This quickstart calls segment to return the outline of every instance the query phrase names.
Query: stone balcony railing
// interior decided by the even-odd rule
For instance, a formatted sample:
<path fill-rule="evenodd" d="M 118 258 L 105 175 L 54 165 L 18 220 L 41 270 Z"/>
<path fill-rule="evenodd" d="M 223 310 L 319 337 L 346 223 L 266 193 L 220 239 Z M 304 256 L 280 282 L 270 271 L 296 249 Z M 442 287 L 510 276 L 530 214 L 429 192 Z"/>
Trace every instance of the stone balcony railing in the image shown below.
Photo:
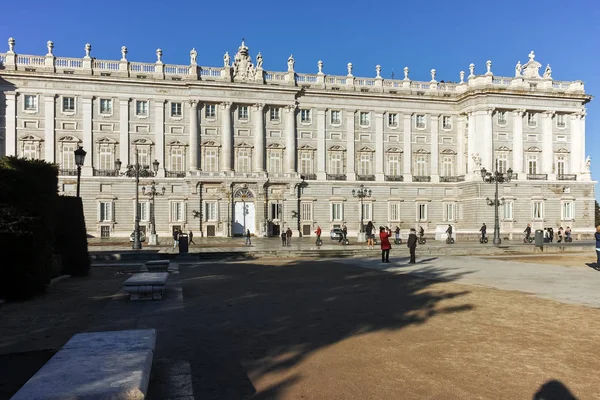
<path fill-rule="evenodd" d="M 527 179 L 530 180 L 546 180 L 548 179 L 548 175 L 546 174 L 527 174 Z"/>
<path fill-rule="evenodd" d="M 384 178 L 385 181 L 389 181 L 402 182 L 404 181 L 404 176 L 402 175 L 385 175 Z"/>
<path fill-rule="evenodd" d="M 110 169 L 112 170 L 98 169 L 94 168 L 93 171 L 93 176 L 94 176 L 115 177 L 119 175 L 119 171 L 118 170 Z"/>
<path fill-rule="evenodd" d="M 77 169 L 59 169 L 59 173 L 58 171 L 59 176 L 77 176 Z"/>
<path fill-rule="evenodd" d="M 440 176 L 439 181 L 442 182 L 463 182 L 465 181 L 465 177 L 464 175 L 461 175 L 457 176 Z"/>
<path fill-rule="evenodd" d="M 576 181 L 577 179 L 577 174 L 560 174 L 558 175 L 557 176 L 557 180 L 569 180 Z"/>

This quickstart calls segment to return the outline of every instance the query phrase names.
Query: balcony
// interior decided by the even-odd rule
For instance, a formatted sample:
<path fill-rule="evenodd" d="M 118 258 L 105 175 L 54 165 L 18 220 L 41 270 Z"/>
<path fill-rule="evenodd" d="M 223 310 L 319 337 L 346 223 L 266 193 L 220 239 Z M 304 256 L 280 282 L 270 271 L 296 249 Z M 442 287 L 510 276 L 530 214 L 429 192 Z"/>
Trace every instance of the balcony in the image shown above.
<path fill-rule="evenodd" d="M 347 179 L 345 174 L 327 174 L 326 177 L 327 180 L 341 181 L 345 181 Z"/>
<path fill-rule="evenodd" d="M 385 175 L 384 179 L 387 181 L 403 182 L 404 180 L 404 176 L 402 175 Z"/>
<path fill-rule="evenodd" d="M 77 169 L 59 169 L 59 176 L 77 176 Z"/>
<path fill-rule="evenodd" d="M 557 175 L 557 180 L 565 180 L 576 181 L 577 179 L 577 175 L 575 174 L 560 174 L 562 175 Z"/>
<path fill-rule="evenodd" d="M 431 177 L 429 176 L 413 176 L 413 182 L 431 182 Z"/>
<path fill-rule="evenodd" d="M 440 176 L 440 182 L 461 182 L 465 181 L 465 176 L 463 175 L 459 175 L 461 176 Z"/>
<path fill-rule="evenodd" d="M 317 175 L 315 174 L 303 174 L 305 180 L 317 180 Z"/>
<path fill-rule="evenodd" d="M 373 175 L 357 175 L 356 178 L 357 181 L 375 181 L 375 176 Z"/>
<path fill-rule="evenodd" d="M 119 175 L 119 171 L 118 170 L 110 169 L 112 170 L 99 169 L 95 169 L 94 167 L 93 172 L 93 176 L 94 176 L 115 177 Z"/>
<path fill-rule="evenodd" d="M 170 178 L 185 178 L 186 176 L 186 172 L 182 171 L 165 171 L 165 177 Z"/>
<path fill-rule="evenodd" d="M 527 180 L 547 180 L 548 175 L 546 174 L 527 174 Z"/>

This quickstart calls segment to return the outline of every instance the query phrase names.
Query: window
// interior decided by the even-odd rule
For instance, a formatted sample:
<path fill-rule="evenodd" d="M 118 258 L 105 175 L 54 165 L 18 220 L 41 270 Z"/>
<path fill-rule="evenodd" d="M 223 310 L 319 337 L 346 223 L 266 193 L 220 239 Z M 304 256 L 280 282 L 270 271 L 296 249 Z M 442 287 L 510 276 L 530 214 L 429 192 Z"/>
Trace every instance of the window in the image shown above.
<path fill-rule="evenodd" d="M 235 169 L 239 172 L 249 172 L 250 168 L 250 157 L 249 150 L 244 148 L 239 148 L 238 151 L 237 164 L 238 162 L 237 169 Z"/>
<path fill-rule="evenodd" d="M 184 172 L 184 151 L 183 147 L 171 147 L 170 156 L 170 171 L 175 172 Z"/>
<path fill-rule="evenodd" d="M 416 169 L 415 167 L 416 176 L 427 176 L 426 167 L 426 159 L 424 155 L 417 155 L 416 158 Z"/>
<path fill-rule="evenodd" d="M 205 221 L 216 221 L 218 220 L 217 209 L 217 203 L 215 202 L 205 202 L 205 211 L 204 218 L 205 216 Z"/>
<path fill-rule="evenodd" d="M 559 176 L 567 174 L 566 173 L 566 157 L 563 155 L 561 155 L 557 157 L 556 166 L 556 172 Z"/>
<path fill-rule="evenodd" d="M 501 111 L 497 112 L 497 121 L 498 125 L 506 125 L 507 123 L 507 118 L 506 120 L 507 115 L 506 111 Z"/>
<path fill-rule="evenodd" d="M 508 154 L 506 153 L 500 153 L 497 155 L 498 165 L 498 172 L 502 173 L 506 173 L 508 169 Z"/>
<path fill-rule="evenodd" d="M 63 144 L 62 149 L 61 168 L 67 170 L 72 170 L 76 169 L 74 154 L 74 152 L 76 149 L 76 144 Z"/>
<path fill-rule="evenodd" d="M 337 110 L 333 110 L 332 112 L 331 110 L 331 124 L 337 125 L 341 124 L 341 111 Z"/>
<path fill-rule="evenodd" d="M 280 109 L 278 108 L 270 108 L 270 120 L 273 121 L 279 121 L 280 119 Z"/>
<path fill-rule="evenodd" d="M 141 116 L 147 116 L 148 114 L 148 101 L 136 101 L 136 115 Z"/>
<path fill-rule="evenodd" d="M 343 204 L 341 203 L 332 203 L 331 206 L 331 220 L 334 221 L 342 221 L 343 219 Z"/>
<path fill-rule="evenodd" d="M 98 218 L 100 222 L 108 222 L 112 221 L 112 202 L 100 202 L 99 205 L 99 218 Z"/>
<path fill-rule="evenodd" d="M 391 127 L 397 127 L 398 125 L 398 114 L 396 113 L 392 113 L 388 114 L 388 126 Z"/>
<path fill-rule="evenodd" d="M 574 215 L 573 210 L 573 202 L 571 201 L 564 201 L 563 203 L 562 201 L 561 214 L 561 219 L 564 220 L 572 220 Z"/>
<path fill-rule="evenodd" d="M 362 175 L 371 175 L 372 173 L 372 155 L 369 153 L 361 153 L 359 157 L 359 174 Z"/>
<path fill-rule="evenodd" d="M 400 174 L 400 156 L 397 154 L 390 154 L 388 157 L 388 175 L 393 176 L 401 175 Z"/>
<path fill-rule="evenodd" d="M 171 222 L 181 222 L 185 221 L 185 205 L 183 201 L 174 201 L 172 202 L 171 203 Z"/>
<path fill-rule="evenodd" d="M 443 208 L 444 217 L 444 221 L 453 221 L 455 220 L 455 216 L 456 204 L 453 202 L 449 203 L 444 203 Z"/>
<path fill-rule="evenodd" d="M 544 205 L 543 201 L 533 201 L 532 206 L 532 219 L 535 220 L 543 220 L 544 218 Z"/>
<path fill-rule="evenodd" d="M 114 170 L 115 166 L 114 167 L 113 152 L 113 144 L 100 144 L 99 149 L 98 162 L 98 166 L 99 170 Z"/>
<path fill-rule="evenodd" d="M 239 106 L 238 109 L 238 119 L 241 120 L 248 120 L 248 106 Z"/>
<path fill-rule="evenodd" d="M 28 159 L 32 160 L 37 158 L 37 146 L 38 146 L 36 142 L 27 142 L 23 143 L 23 152 L 22 157 Z"/>
<path fill-rule="evenodd" d="M 389 213 L 388 217 L 389 221 L 392 221 L 397 222 L 401 220 L 400 215 L 400 202 L 393 202 L 389 203 L 389 209 L 388 211 Z"/>
<path fill-rule="evenodd" d="M 563 128 L 566 126 L 565 119 L 565 115 L 563 114 L 558 114 L 556 115 L 557 127 L 562 128 Z"/>
<path fill-rule="evenodd" d="M 503 206 L 503 215 L 505 220 L 512 220 L 513 218 L 513 210 L 514 202 L 512 201 L 505 201 L 504 205 Z"/>
<path fill-rule="evenodd" d="M 534 113 L 528 113 L 527 116 L 528 126 L 530 127 L 534 127 L 537 125 L 537 121 L 536 114 Z"/>
<path fill-rule="evenodd" d="M 62 106 L 62 111 L 65 112 L 75 112 L 75 98 L 73 97 L 63 97 Z"/>
<path fill-rule="evenodd" d="M 217 172 L 218 170 L 217 148 L 210 148 L 206 149 L 205 156 L 205 171 L 210 172 Z"/>
<path fill-rule="evenodd" d="M 537 174 L 537 155 L 528 155 L 527 158 L 527 173 L 531 175 L 533 175 Z"/>
<path fill-rule="evenodd" d="M 282 171 L 282 154 L 281 150 L 271 150 L 269 154 L 269 165 L 268 172 L 273 173 L 281 173 Z"/>
<path fill-rule="evenodd" d="M 309 109 L 302 109 L 300 110 L 301 122 L 306 123 L 310 123 L 311 121 L 311 113 Z"/>
<path fill-rule="evenodd" d="M 427 204 L 425 203 L 417 203 L 417 221 L 427 221 Z"/>
<path fill-rule="evenodd" d="M 362 206 L 362 214 L 363 220 L 367 221 L 372 220 L 372 203 L 363 203 Z M 361 216 L 359 213 L 358 219 L 359 217 L 359 222 L 361 217 Z"/>
<path fill-rule="evenodd" d="M 454 160 L 452 156 L 446 156 L 442 157 L 442 176 L 448 177 L 453 176 L 454 176 L 453 166 L 454 164 Z"/>
<path fill-rule="evenodd" d="M 138 209 L 140 220 L 141 221 L 149 221 L 150 219 L 149 215 L 150 213 L 150 203 L 148 202 L 143 202 L 143 201 L 138 203 Z M 135 214 L 134 217 L 135 219 Z"/>
<path fill-rule="evenodd" d="M 425 128 L 425 115 L 417 115 L 416 118 L 416 127 L 421 129 Z"/>
<path fill-rule="evenodd" d="M 337 174 L 335 175 L 343 174 L 343 170 L 342 153 L 340 152 L 332 152 L 330 156 L 330 170 L 331 174 Z"/>
<path fill-rule="evenodd" d="M 171 103 L 171 117 L 182 117 L 182 103 L 178 102 L 175 102 Z"/>
<path fill-rule="evenodd" d="M 270 206 L 270 213 L 269 215 L 271 220 L 280 220 L 281 218 L 282 208 L 282 204 L 276 203 L 271 203 Z"/>
<path fill-rule="evenodd" d="M 360 112 L 359 115 L 359 124 L 362 126 L 369 126 L 370 124 L 370 113 L 368 112 Z"/>
<path fill-rule="evenodd" d="M 100 114 L 112 114 L 113 111 L 112 106 L 112 100 L 110 99 L 100 99 Z"/>
<path fill-rule="evenodd" d="M 311 221 L 313 220 L 312 211 L 312 203 L 304 202 L 303 202 L 301 206 L 301 220 L 304 221 Z"/>
<path fill-rule="evenodd" d="M 205 117 L 208 118 L 215 118 L 216 116 L 216 106 L 213 104 L 206 104 L 205 107 Z"/>
<path fill-rule="evenodd" d="M 451 117 L 449 116 L 443 116 L 442 119 L 442 125 L 443 129 L 450 129 L 452 128 Z"/>
<path fill-rule="evenodd" d="M 29 111 L 37 111 L 38 105 L 38 97 L 35 95 L 25 95 L 24 98 L 24 110 Z"/>
<path fill-rule="evenodd" d="M 313 161 L 312 152 L 302 152 L 300 155 L 300 172 L 304 174 L 313 174 Z"/>
<path fill-rule="evenodd" d="M 150 151 L 150 147 L 148 146 L 140 146 L 135 149 L 137 150 L 138 162 L 141 166 L 150 167 L 151 165 L 150 158 L 151 160 Z"/>

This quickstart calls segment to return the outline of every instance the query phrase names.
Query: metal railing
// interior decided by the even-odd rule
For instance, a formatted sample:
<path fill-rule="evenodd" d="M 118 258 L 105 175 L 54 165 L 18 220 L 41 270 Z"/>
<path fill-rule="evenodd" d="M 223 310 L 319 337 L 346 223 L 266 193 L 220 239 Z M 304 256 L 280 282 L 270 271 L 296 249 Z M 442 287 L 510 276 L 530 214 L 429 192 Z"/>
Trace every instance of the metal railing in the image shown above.
<path fill-rule="evenodd" d="M 431 182 L 431 177 L 429 176 L 413 176 L 413 182 Z"/>
<path fill-rule="evenodd" d="M 527 174 L 527 179 L 530 180 L 547 180 L 548 176 L 547 174 Z"/>
<path fill-rule="evenodd" d="M 458 176 L 440 176 L 440 182 L 461 182 L 465 181 L 465 177 L 464 175 L 460 175 Z"/>
<path fill-rule="evenodd" d="M 327 174 L 326 177 L 327 180 L 344 181 L 347 179 L 346 175 L 344 174 Z"/>
<path fill-rule="evenodd" d="M 375 181 L 375 176 L 373 175 L 357 175 L 356 178 L 357 181 Z"/>
<path fill-rule="evenodd" d="M 559 174 L 561 175 L 557 175 L 557 180 L 567 180 L 576 181 L 577 179 L 577 175 L 575 174 Z"/>
<path fill-rule="evenodd" d="M 184 171 L 165 171 L 165 177 L 170 178 L 185 178 L 186 176 L 186 172 Z"/>
<path fill-rule="evenodd" d="M 305 180 L 317 180 L 317 174 L 303 174 Z"/>
<path fill-rule="evenodd" d="M 404 180 L 404 176 L 402 175 L 385 175 L 384 178 L 385 181 L 390 181 L 403 182 Z"/>
<path fill-rule="evenodd" d="M 112 169 L 114 170 L 95 169 L 94 167 L 93 172 L 93 176 L 97 176 L 114 177 L 119 175 L 119 172 L 120 171 Z"/>
<path fill-rule="evenodd" d="M 59 169 L 59 176 L 77 176 L 77 169 Z"/>

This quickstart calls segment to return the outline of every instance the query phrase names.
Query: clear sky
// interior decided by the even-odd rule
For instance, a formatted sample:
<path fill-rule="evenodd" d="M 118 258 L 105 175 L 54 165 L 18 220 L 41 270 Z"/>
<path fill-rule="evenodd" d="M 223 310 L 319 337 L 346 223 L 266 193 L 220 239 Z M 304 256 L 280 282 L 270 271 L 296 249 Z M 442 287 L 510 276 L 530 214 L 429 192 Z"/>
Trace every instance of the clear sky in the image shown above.
<path fill-rule="evenodd" d="M 397 78 L 403 78 L 403 66 L 409 66 L 411 79 L 429 81 L 431 68 L 437 69 L 437 80 L 458 81 L 461 69 L 468 73 L 468 64 L 475 63 L 475 74 L 484 74 L 486 60 L 492 60 L 494 75 L 513 77 L 516 62 L 526 63 L 529 51 L 534 50 L 540 64 L 551 64 L 554 80 L 583 80 L 588 93 L 600 96 L 600 0 L 493 1 L 463 0 L 362 1 L 358 0 L 265 0 L 242 1 L 197 0 L 155 1 L 110 0 L 94 1 L 72 0 L 31 0 L 24 2 L 11 0 L 3 2 L 0 23 L 0 38 L 6 51 L 6 39 L 11 36 L 17 40 L 16 51 L 22 54 L 45 54 L 47 40 L 54 40 L 56 56 L 83 57 L 85 43 L 92 43 L 92 56 L 101 59 L 120 59 L 120 46 L 128 46 L 130 61 L 156 61 L 155 49 L 162 48 L 164 63 L 188 64 L 190 48 L 198 49 L 198 65 L 221 66 L 225 50 L 234 55 L 243 37 L 253 57 L 260 51 L 264 55 L 264 69 L 285 71 L 287 57 L 293 52 L 298 72 L 317 72 L 317 60 L 324 61 L 324 73 L 346 75 L 346 63 L 353 62 L 355 76 L 374 77 L 376 64 L 382 65 L 382 76 L 389 78 L 393 70 Z M 592 177 L 597 180 L 600 176 L 600 99 L 588 103 L 586 153 L 592 156 Z"/>

